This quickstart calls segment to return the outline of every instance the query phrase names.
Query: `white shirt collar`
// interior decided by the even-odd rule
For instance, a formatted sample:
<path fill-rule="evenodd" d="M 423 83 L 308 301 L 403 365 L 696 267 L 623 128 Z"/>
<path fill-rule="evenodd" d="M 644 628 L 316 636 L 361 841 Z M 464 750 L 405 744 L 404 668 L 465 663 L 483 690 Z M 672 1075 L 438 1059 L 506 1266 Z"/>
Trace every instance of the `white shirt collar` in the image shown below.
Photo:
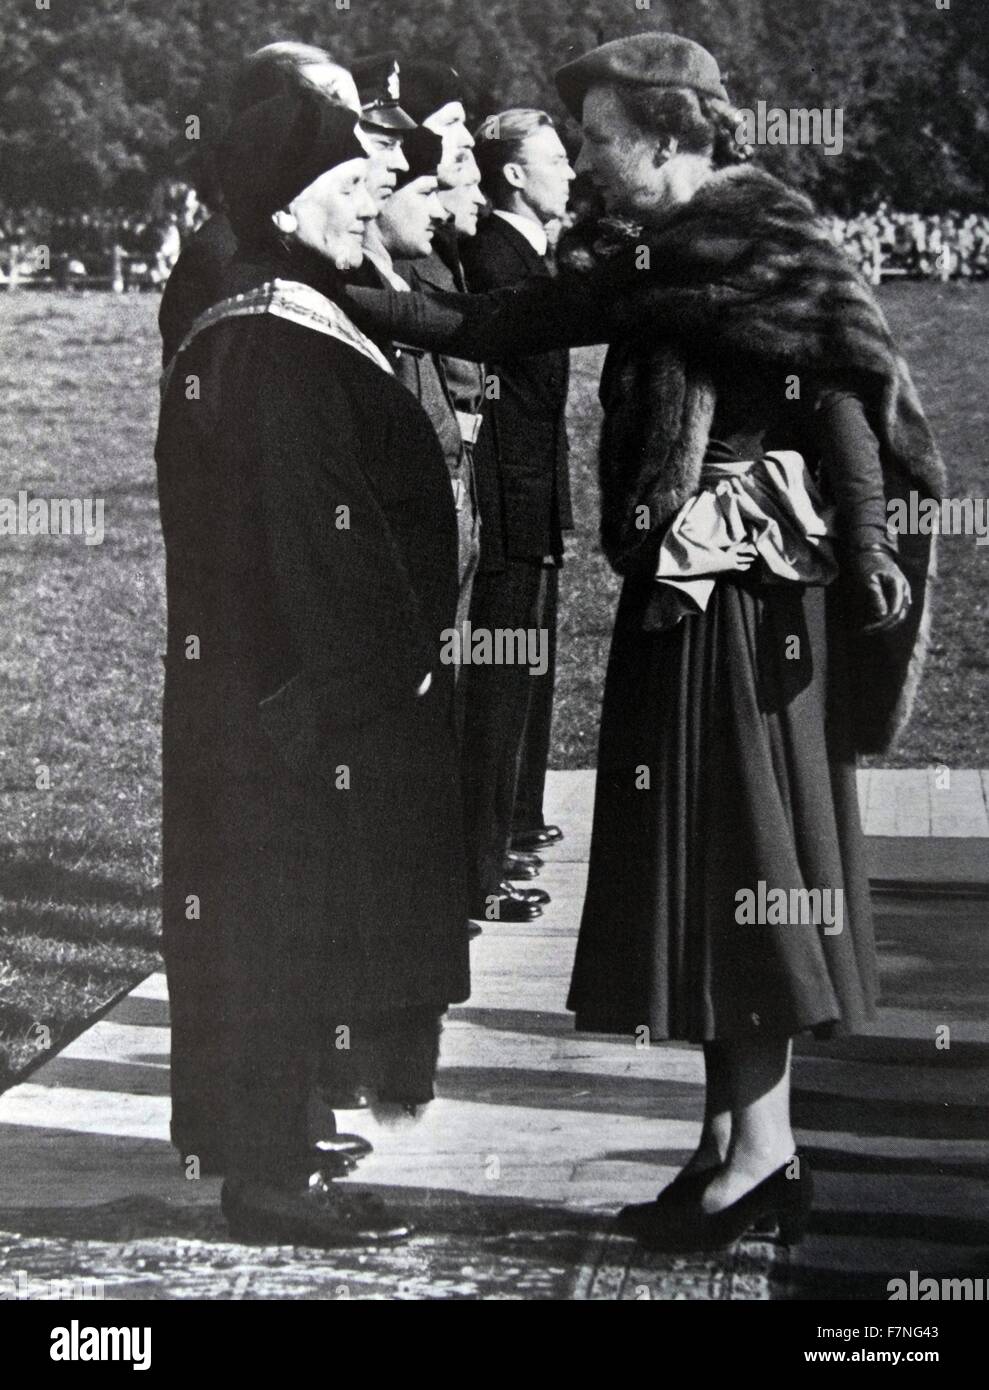
<path fill-rule="evenodd" d="M 379 271 L 385 280 L 395 289 L 402 292 L 411 292 L 411 287 L 394 269 L 390 255 L 383 246 L 370 247 L 365 244 L 364 249 L 364 255 Z"/>
<path fill-rule="evenodd" d="M 545 258 L 548 251 L 548 236 L 542 225 L 520 215 L 512 212 L 495 209 L 494 215 L 503 219 L 516 229 L 530 244 L 539 256 Z"/>

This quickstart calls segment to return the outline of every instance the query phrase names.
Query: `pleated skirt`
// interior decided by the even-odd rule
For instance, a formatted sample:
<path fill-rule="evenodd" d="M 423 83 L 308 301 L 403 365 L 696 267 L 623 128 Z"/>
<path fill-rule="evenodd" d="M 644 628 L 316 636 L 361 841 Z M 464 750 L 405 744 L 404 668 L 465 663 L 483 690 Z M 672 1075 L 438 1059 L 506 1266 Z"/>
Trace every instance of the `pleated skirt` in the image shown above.
<path fill-rule="evenodd" d="M 627 580 L 617 614 L 603 704 L 588 886 L 568 1004 L 581 1031 L 636 1034 L 650 1040 L 723 1041 L 811 1032 L 820 1038 L 857 1030 L 875 1015 L 875 954 L 867 868 L 858 805 L 842 614 L 837 590 L 761 582 L 742 575 L 719 581 L 706 613 L 687 616 L 671 629 L 647 633 L 642 624 L 653 590 L 652 581 Z"/>

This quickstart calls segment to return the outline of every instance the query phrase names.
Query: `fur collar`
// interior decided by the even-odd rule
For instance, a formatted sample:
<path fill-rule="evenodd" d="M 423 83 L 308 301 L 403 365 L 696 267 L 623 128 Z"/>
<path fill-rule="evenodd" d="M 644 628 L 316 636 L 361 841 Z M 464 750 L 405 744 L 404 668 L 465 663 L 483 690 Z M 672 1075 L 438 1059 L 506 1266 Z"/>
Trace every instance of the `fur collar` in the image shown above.
<path fill-rule="evenodd" d="M 560 249 L 561 266 L 571 275 L 606 266 L 617 292 L 634 295 L 642 330 L 610 349 L 600 389 L 605 413 L 600 453 L 603 549 L 618 572 L 632 571 L 643 548 L 697 489 L 715 406 L 711 377 L 704 368 L 707 354 L 820 377 L 837 376 L 856 381 L 879 444 L 888 498 L 915 490 L 925 497 L 944 494 L 944 468 L 907 368 L 872 292 L 817 217 L 809 201 L 763 171 L 744 165 L 715 173 L 690 202 L 650 228 L 610 218 L 570 234 Z M 900 554 L 915 594 L 911 620 L 890 636 L 861 642 L 855 658 L 869 686 L 871 717 L 863 718 L 859 746 L 864 752 L 884 748 L 903 721 L 918 674 L 919 636 L 931 557 L 930 537 L 902 537 Z"/>

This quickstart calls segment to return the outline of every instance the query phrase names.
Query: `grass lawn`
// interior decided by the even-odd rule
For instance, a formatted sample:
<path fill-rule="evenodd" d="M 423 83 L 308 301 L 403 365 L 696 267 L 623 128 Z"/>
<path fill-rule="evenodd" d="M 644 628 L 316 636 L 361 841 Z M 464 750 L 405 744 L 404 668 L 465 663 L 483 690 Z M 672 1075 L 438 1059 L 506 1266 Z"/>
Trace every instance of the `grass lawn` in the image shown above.
<path fill-rule="evenodd" d="M 106 539 L 101 547 L 66 538 L 0 538 L 0 581 L 5 637 L 0 653 L 3 717 L 0 723 L 0 1087 L 50 1045 L 57 1046 L 116 994 L 155 967 L 158 902 L 159 718 L 164 622 L 163 554 L 157 523 L 152 451 L 157 399 L 157 299 L 151 296 L 21 294 L 0 296 L 0 436 L 4 443 L 1 494 L 105 498 Z M 945 453 L 953 495 L 986 495 L 989 423 L 984 384 L 989 375 L 989 288 L 900 284 L 882 291 L 885 304 L 907 352 Z M 594 764 L 600 695 L 617 584 L 598 553 L 595 468 L 599 351 L 575 353 L 571 433 L 578 528 L 564 577 L 561 652 L 553 762 L 559 768 Z M 887 766 L 989 767 L 985 674 L 989 664 L 989 552 L 966 537 L 942 543 L 935 649 L 913 727 Z M 50 789 L 38 787 L 41 766 L 50 769 Z"/>

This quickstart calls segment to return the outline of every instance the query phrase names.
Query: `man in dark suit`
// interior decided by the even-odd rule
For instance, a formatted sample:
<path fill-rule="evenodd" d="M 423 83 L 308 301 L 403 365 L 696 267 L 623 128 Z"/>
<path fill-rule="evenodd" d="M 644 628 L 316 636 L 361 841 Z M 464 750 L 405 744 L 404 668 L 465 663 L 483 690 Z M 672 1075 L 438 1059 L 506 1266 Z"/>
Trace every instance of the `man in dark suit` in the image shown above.
<path fill-rule="evenodd" d="M 572 526 L 565 416 L 569 371 L 567 351 L 500 360 L 487 368 L 499 385 L 487 405 L 476 458 L 482 533 L 481 556 L 471 613 L 472 628 L 544 631 L 549 658 L 543 675 L 522 664 L 471 668 L 466 696 L 465 770 L 469 852 L 472 858 L 474 910 L 501 920 L 527 919 L 533 915 L 505 898 L 506 879 L 537 872 L 539 861 L 523 852 L 554 842 L 562 832 L 544 824 L 542 805 L 552 708 L 557 610 L 557 571 L 563 555 L 563 531 Z M 482 188 L 495 210 L 461 251 L 468 288 L 474 293 L 507 286 L 532 276 L 551 274 L 547 226 L 565 216 L 574 171 L 550 118 L 540 111 L 512 110 L 486 119 L 476 133 L 476 157 L 482 173 Z"/>

